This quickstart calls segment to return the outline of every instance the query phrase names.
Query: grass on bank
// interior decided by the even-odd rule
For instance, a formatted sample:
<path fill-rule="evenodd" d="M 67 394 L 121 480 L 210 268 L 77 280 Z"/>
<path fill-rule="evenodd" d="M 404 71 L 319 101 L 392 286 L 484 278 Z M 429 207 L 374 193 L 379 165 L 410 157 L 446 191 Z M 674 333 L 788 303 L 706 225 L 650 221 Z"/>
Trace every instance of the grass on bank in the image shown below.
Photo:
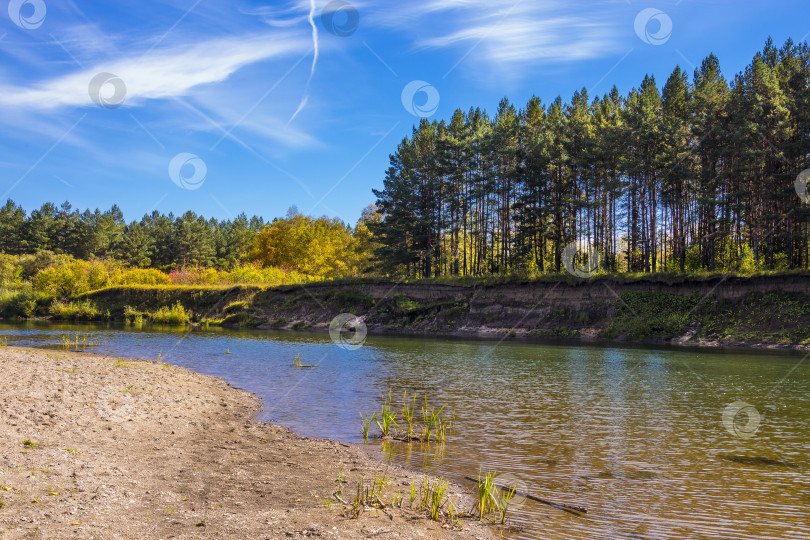
<path fill-rule="evenodd" d="M 187 325 L 192 319 L 192 313 L 183 306 L 180 302 L 176 302 L 173 306 L 163 306 L 154 311 L 140 311 L 135 309 L 128 305 L 124 307 L 123 314 L 125 322 L 139 326 L 146 322 L 174 326 Z"/>
<path fill-rule="evenodd" d="M 680 295 L 674 293 L 625 291 L 621 293 L 614 316 L 607 321 L 599 337 L 610 339 L 625 336 L 635 340 L 650 338 L 668 339 L 682 337 L 692 330 L 694 339 L 705 339 L 727 341 L 756 342 L 774 344 L 810 344 L 810 296 L 785 292 L 747 292 L 739 302 L 705 296 L 700 294 Z"/>
<path fill-rule="evenodd" d="M 95 321 L 110 320 L 109 312 L 98 309 L 94 303 L 87 300 L 82 301 L 66 302 L 55 301 L 50 307 L 49 314 L 53 319 L 65 321 Z"/>

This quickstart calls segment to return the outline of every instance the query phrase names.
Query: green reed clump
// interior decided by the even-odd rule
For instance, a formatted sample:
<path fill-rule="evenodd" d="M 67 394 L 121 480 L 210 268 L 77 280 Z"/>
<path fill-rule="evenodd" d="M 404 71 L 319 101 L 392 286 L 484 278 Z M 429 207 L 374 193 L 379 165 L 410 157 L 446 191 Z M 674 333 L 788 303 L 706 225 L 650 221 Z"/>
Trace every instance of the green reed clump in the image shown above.
<path fill-rule="evenodd" d="M 402 416 L 407 426 L 406 436 L 412 435 L 414 431 L 413 429 L 414 425 L 414 414 L 416 406 L 416 399 L 415 395 L 412 399 L 412 403 L 409 407 L 407 396 L 407 390 L 405 390 L 403 398 L 403 405 Z"/>
<path fill-rule="evenodd" d="M 497 489 L 494 483 L 494 479 L 496 473 L 485 474 L 483 478 L 479 475 L 477 486 L 477 500 L 479 512 L 479 520 L 483 521 L 485 517 L 490 514 L 494 514 L 500 507 L 496 493 Z"/>
<path fill-rule="evenodd" d="M 439 521 L 442 504 L 448 485 L 448 481 L 443 481 L 443 477 L 441 477 L 430 487 L 429 506 L 429 513 L 432 520 Z"/>
<path fill-rule="evenodd" d="M 505 524 L 508 507 L 509 504 L 516 492 L 516 487 L 512 487 L 511 489 L 505 488 L 501 491 L 500 519 L 500 525 Z"/>
<path fill-rule="evenodd" d="M 371 507 L 375 509 L 386 508 L 381 499 L 383 492 L 389 483 L 387 478 L 384 473 L 381 477 L 375 473 L 375 477 L 370 485 L 366 485 L 363 478 L 358 483 L 356 493 L 349 512 L 351 517 L 358 518 L 364 507 Z"/>
<path fill-rule="evenodd" d="M 422 428 L 421 435 L 421 440 L 424 442 L 429 442 L 432 435 L 437 431 L 437 441 L 442 442 L 446 435 L 447 427 L 442 413 L 445 407 L 444 405 L 437 411 L 434 406 L 428 409 L 427 398 L 425 398 L 425 405 L 423 408 L 423 417 L 425 420 L 425 424 Z M 441 438 L 439 438 L 439 430 L 441 430 Z"/>
<path fill-rule="evenodd" d="M 446 440 L 447 432 L 449 428 L 449 420 L 440 414 L 437 420 L 436 431 L 436 440 L 439 442 L 443 442 Z"/>
<path fill-rule="evenodd" d="M 383 437 L 390 435 L 391 431 L 394 426 L 399 427 L 396 421 L 397 416 L 391 405 L 391 391 L 389 390 L 387 397 L 382 407 L 381 413 L 375 420 L 380 430 Z"/>
<path fill-rule="evenodd" d="M 296 354 L 296 355 L 293 360 L 293 366 L 297 368 L 313 368 L 317 367 L 315 365 L 303 364 L 302 362 L 302 358 L 300 354 Z M 226 354 L 230 354 L 229 350 Z"/>
<path fill-rule="evenodd" d="M 362 429 L 363 439 L 365 443 L 368 443 L 368 438 L 369 432 L 373 422 L 377 421 L 377 414 L 371 415 L 360 413 L 362 425 Z"/>
<path fill-rule="evenodd" d="M 66 349 L 99 345 L 97 341 L 90 341 L 90 334 L 82 334 L 76 333 L 75 335 L 63 334 L 61 336 L 62 347 Z"/>
<path fill-rule="evenodd" d="M 494 481 L 497 473 L 485 474 L 483 478 L 479 475 L 476 495 L 480 521 L 490 518 L 494 522 L 499 522 L 502 526 L 506 521 L 509 505 L 516 493 L 516 487 L 503 486 L 499 488 Z"/>
<path fill-rule="evenodd" d="M 454 424 L 455 411 L 451 417 L 445 414 L 446 405 L 437 409 L 429 405 L 428 396 L 424 396 L 424 403 L 421 409 L 422 422 L 419 426 L 416 421 L 417 401 L 416 397 L 408 398 L 407 389 L 403 395 L 403 401 L 401 411 L 401 420 L 398 420 L 398 414 L 392 404 L 391 390 L 389 390 L 379 413 L 372 417 L 361 413 L 361 418 L 364 422 L 363 430 L 365 441 L 369 428 L 366 421 L 373 419 L 380 431 L 382 437 L 392 436 L 394 439 L 408 441 L 418 439 L 423 442 L 430 442 L 434 440 L 443 443 Z"/>
<path fill-rule="evenodd" d="M 422 482 L 420 497 L 419 510 L 423 510 L 428 508 L 430 499 L 430 486 L 429 481 L 427 477 L 423 477 Z"/>
<path fill-rule="evenodd" d="M 455 510 L 455 497 L 452 499 L 448 499 L 448 515 L 450 522 L 451 526 L 458 527 L 460 528 L 461 524 L 460 523 L 460 517 L 457 517 L 457 514 Z"/>

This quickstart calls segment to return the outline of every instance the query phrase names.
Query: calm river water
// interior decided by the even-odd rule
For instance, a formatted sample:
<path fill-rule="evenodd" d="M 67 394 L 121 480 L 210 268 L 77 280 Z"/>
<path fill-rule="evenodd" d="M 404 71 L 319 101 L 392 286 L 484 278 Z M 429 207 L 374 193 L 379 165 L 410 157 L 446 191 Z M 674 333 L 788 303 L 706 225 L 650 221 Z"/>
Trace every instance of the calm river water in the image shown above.
<path fill-rule="evenodd" d="M 28 324 L 0 324 L 0 335 L 14 345 L 55 346 L 67 332 L 87 334 L 99 344 L 90 351 L 118 356 L 157 359 L 223 378 L 262 397 L 265 405 L 259 419 L 284 425 L 303 435 L 361 443 L 359 412 L 377 412 L 389 388 L 399 405 L 403 391 L 456 411 L 456 427 L 445 444 L 376 444 L 385 459 L 465 483 L 464 477 L 495 470 L 538 497 L 588 508 L 587 517 L 579 517 L 527 500 L 512 510 L 512 522 L 523 529 L 508 535 L 513 538 L 697 539 L 810 538 L 810 359 L 803 361 L 805 355 L 627 348 L 605 348 L 370 336 L 362 348 L 347 351 L 334 345 L 325 334 L 222 330 L 178 331 L 83 325 Z M 315 369 L 296 369 L 291 364 L 296 353 Z"/>

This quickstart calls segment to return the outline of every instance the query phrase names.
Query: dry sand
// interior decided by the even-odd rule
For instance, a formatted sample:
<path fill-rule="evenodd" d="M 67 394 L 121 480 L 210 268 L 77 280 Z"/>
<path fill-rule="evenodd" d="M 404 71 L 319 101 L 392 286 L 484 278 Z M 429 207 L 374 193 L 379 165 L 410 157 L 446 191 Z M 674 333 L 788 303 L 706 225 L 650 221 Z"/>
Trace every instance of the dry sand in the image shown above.
<path fill-rule="evenodd" d="M 1 347 L 0 352 L 0 456 L 0 538 L 120 538 L 143 539 L 172 538 L 284 538 L 310 536 L 341 538 L 491 538 L 492 531 L 472 520 L 464 520 L 461 532 L 453 531 L 407 507 L 411 481 L 421 482 L 421 476 L 377 461 L 363 447 L 301 437 L 283 428 L 254 421 L 261 403 L 253 396 L 218 379 L 157 362 L 126 360 L 74 352 Z M 405 506 L 365 511 L 356 519 L 345 516 L 344 506 L 332 494 L 342 485 L 343 499 L 351 503 L 361 477 L 368 483 L 376 476 L 386 475 L 389 484 L 381 500 L 387 504 L 401 490 Z M 473 504 L 461 488 L 450 486 L 461 508 L 468 510 Z M 342 471 L 346 484 L 336 482 Z"/>

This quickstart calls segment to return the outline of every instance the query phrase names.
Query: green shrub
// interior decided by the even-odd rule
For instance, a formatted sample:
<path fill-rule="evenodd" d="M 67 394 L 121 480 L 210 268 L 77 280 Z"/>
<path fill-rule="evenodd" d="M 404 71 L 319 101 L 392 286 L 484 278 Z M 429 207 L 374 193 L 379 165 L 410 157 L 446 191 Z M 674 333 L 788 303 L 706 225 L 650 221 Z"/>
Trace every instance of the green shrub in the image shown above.
<path fill-rule="evenodd" d="M 124 320 L 128 322 L 141 324 L 144 319 L 148 319 L 150 315 L 148 312 L 143 312 L 135 309 L 128 305 L 126 305 L 123 312 Z"/>
<path fill-rule="evenodd" d="M 55 301 L 51 306 L 49 313 L 54 319 L 72 321 L 86 321 L 103 320 L 109 318 L 107 312 L 102 312 L 89 300 L 73 302 L 63 302 Z"/>
<path fill-rule="evenodd" d="M 4 290 L 0 291 L 0 315 L 5 318 L 32 318 L 36 313 L 38 295 L 32 290 L 24 288 L 12 291 Z"/>
<path fill-rule="evenodd" d="M 150 315 L 150 317 L 154 323 L 172 325 L 186 325 L 190 320 L 191 313 L 187 311 L 178 301 L 174 307 L 162 307 Z"/>
<path fill-rule="evenodd" d="M 111 263 L 106 263 L 99 261 L 88 261 L 78 260 L 66 255 L 59 255 L 52 265 L 38 272 L 32 279 L 33 289 L 49 297 L 66 298 L 105 287 L 109 283 Z"/>
<path fill-rule="evenodd" d="M 60 260 L 63 260 L 65 256 L 57 255 L 50 251 L 46 250 L 41 250 L 34 254 L 20 255 L 17 262 L 20 268 L 21 276 L 22 281 L 29 281 L 39 272 L 55 264 Z"/>
<path fill-rule="evenodd" d="M 110 281 L 110 285 L 170 285 L 172 282 L 168 275 L 156 269 L 149 268 L 147 269 L 131 269 L 115 274 Z"/>
<path fill-rule="evenodd" d="M 14 284 L 20 283 L 22 280 L 22 270 L 19 264 L 19 257 L 13 255 L 9 255 L 4 253 L 0 253 L 0 287 L 7 287 Z"/>

